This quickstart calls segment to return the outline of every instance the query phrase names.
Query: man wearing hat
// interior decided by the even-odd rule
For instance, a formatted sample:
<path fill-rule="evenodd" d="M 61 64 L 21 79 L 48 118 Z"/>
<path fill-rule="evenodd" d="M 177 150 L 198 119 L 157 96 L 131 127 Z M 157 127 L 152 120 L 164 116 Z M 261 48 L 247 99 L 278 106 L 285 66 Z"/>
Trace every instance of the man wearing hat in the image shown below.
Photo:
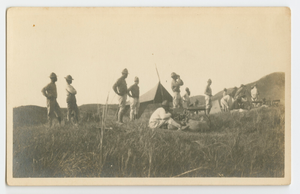
<path fill-rule="evenodd" d="M 65 77 L 67 83 L 66 87 L 67 99 L 66 99 L 68 111 L 67 112 L 67 119 L 70 123 L 71 121 L 71 115 L 73 112 L 74 116 L 74 122 L 77 123 L 78 121 L 78 107 L 76 101 L 76 97 L 74 96 L 78 93 L 77 92 L 73 86 L 71 84 L 73 79 L 71 75 L 69 75 Z"/>
<path fill-rule="evenodd" d="M 138 87 L 139 82 L 139 78 L 137 77 L 135 77 L 134 80 L 134 84 L 128 88 L 128 96 L 130 96 L 131 97 L 130 102 L 130 109 L 131 107 L 130 116 L 130 120 L 133 121 L 135 119 L 137 119 L 137 116 L 139 108 L 139 85 Z"/>
<path fill-rule="evenodd" d="M 178 75 L 174 72 L 172 72 L 171 75 L 172 80 L 171 84 L 171 88 L 173 92 L 173 106 L 174 108 L 181 107 L 182 107 L 182 99 L 180 93 L 180 86 L 184 85 L 183 84 L 183 81 L 181 80 L 179 75 Z"/>
<path fill-rule="evenodd" d="M 187 126 L 184 127 L 182 126 L 171 118 L 172 114 L 170 112 L 170 106 L 168 101 L 166 100 L 162 102 L 162 106 L 155 110 L 151 116 L 149 122 L 149 127 L 152 129 L 163 128 L 163 126 L 167 125 L 168 129 L 174 128 L 174 127 L 178 129 L 179 130 L 183 130 L 187 128 Z"/>
<path fill-rule="evenodd" d="M 52 118 L 56 116 L 60 124 L 62 119 L 62 115 L 61 112 L 60 107 L 56 100 L 57 98 L 57 91 L 55 82 L 57 81 L 57 77 L 55 73 L 51 73 L 50 76 L 51 82 L 42 89 L 42 93 L 47 99 L 47 114 L 49 125 L 50 128 L 52 125 Z"/>
<path fill-rule="evenodd" d="M 259 93 L 257 89 L 257 84 L 255 83 L 251 88 L 251 101 L 258 101 Z M 252 103 L 253 106 L 256 107 L 260 106 L 260 104 L 258 103 Z"/>
<path fill-rule="evenodd" d="M 113 86 L 113 89 L 115 93 L 119 96 L 119 105 L 118 120 L 118 124 L 123 124 L 123 117 L 126 104 L 127 96 L 127 84 L 125 79 L 128 77 L 128 71 L 126 68 L 122 71 L 122 75 L 116 82 Z"/>
<path fill-rule="evenodd" d="M 212 82 L 212 81 L 210 78 L 207 82 L 207 85 L 204 92 L 205 96 L 206 105 L 206 109 L 205 114 L 208 115 L 209 115 L 212 105 L 212 90 L 210 86 L 211 86 Z"/>

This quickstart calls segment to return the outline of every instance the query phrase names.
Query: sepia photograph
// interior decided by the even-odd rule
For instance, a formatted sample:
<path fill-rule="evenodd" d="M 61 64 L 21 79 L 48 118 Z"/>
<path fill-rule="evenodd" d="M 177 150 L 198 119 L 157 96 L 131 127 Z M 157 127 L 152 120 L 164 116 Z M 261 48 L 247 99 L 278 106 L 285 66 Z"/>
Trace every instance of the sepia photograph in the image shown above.
<path fill-rule="evenodd" d="M 14 7 L 7 10 L 7 151 L 6 178 L 8 185 L 217 185 L 287 185 L 291 183 L 291 10 L 287 7 L 230 7 L 142 8 L 49 8 Z"/>

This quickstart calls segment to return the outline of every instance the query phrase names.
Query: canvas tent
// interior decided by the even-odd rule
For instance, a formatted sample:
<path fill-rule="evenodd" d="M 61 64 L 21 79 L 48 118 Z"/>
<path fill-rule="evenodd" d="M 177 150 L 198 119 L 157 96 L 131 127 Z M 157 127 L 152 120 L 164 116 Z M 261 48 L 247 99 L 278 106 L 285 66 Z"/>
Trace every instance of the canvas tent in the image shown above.
<path fill-rule="evenodd" d="M 212 101 L 212 105 L 211 109 L 210 114 L 213 114 L 218 113 L 222 111 L 221 108 L 220 101 L 217 99 Z"/>
<path fill-rule="evenodd" d="M 159 81 L 154 87 L 144 94 L 140 96 L 140 106 L 139 111 L 137 117 L 140 118 L 146 108 L 147 108 L 148 104 L 160 103 L 164 101 L 165 100 L 169 100 L 167 101 L 172 102 L 173 100 L 172 96 L 170 94 L 163 86 Z M 127 112 L 130 108 L 130 104 L 128 101 L 125 108 L 125 112 Z"/>

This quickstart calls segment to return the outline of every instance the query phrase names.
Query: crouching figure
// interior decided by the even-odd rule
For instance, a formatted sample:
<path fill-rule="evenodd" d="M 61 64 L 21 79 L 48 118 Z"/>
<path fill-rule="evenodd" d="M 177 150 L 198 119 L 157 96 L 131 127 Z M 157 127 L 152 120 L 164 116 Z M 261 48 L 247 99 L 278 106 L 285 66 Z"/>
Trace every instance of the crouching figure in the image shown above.
<path fill-rule="evenodd" d="M 179 130 L 183 130 L 187 128 L 187 126 L 182 126 L 171 118 L 172 114 L 170 113 L 170 109 L 169 102 L 165 100 L 164 102 L 163 100 L 162 106 L 155 110 L 151 116 L 149 122 L 149 127 L 153 129 L 162 128 L 166 125 L 168 126 L 168 129 L 176 128 Z"/>
<path fill-rule="evenodd" d="M 228 112 L 232 109 L 232 105 L 234 101 L 232 97 L 230 96 L 232 95 L 228 95 L 228 94 L 224 96 L 220 101 L 220 103 L 222 107 L 222 111 L 224 112 Z"/>

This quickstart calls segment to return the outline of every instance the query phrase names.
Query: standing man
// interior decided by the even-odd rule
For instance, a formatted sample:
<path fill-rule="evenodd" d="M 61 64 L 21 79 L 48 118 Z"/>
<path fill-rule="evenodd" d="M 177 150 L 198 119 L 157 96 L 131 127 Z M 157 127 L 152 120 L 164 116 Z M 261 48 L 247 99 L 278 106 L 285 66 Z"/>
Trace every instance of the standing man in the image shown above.
<path fill-rule="evenodd" d="M 206 105 L 206 109 L 205 114 L 208 115 L 209 115 L 212 105 L 212 90 L 210 86 L 211 86 L 212 82 L 212 81 L 210 78 L 207 82 L 207 85 L 204 92 L 205 96 Z"/>
<path fill-rule="evenodd" d="M 56 100 L 57 98 L 57 91 L 55 82 L 57 81 L 57 77 L 55 73 L 52 72 L 50 75 L 51 82 L 42 89 L 42 93 L 47 99 L 47 114 L 49 125 L 50 128 L 52 125 L 52 118 L 56 116 L 59 122 L 59 124 L 61 124 L 62 116 L 61 112 L 60 107 Z"/>
<path fill-rule="evenodd" d="M 180 78 L 180 76 L 173 72 L 171 74 L 172 81 L 171 84 L 171 88 L 173 92 L 173 106 L 174 108 L 181 107 L 182 107 L 182 99 L 180 93 L 180 86 L 184 85 L 183 84 L 183 82 Z"/>
<path fill-rule="evenodd" d="M 71 75 L 69 75 L 65 77 L 67 84 L 66 88 L 67 98 L 66 100 L 67 104 L 68 111 L 67 112 L 67 118 L 68 122 L 71 122 L 71 114 L 74 113 L 74 121 L 77 125 L 78 121 L 78 107 L 76 101 L 76 97 L 74 96 L 78 93 L 77 92 L 73 86 L 71 84 L 73 79 Z"/>
<path fill-rule="evenodd" d="M 254 101 L 258 101 L 259 92 L 258 92 L 257 88 L 257 84 L 255 83 L 251 88 L 251 100 Z M 252 103 L 253 106 L 256 107 L 260 106 L 260 104 L 258 103 Z"/>
<path fill-rule="evenodd" d="M 118 119 L 117 123 L 119 124 L 123 124 L 123 117 L 126 104 L 127 96 L 127 84 L 125 79 L 128 77 L 128 70 L 126 68 L 122 71 L 122 75 L 116 82 L 113 86 L 113 89 L 116 94 L 119 95 L 119 106 Z"/>
<path fill-rule="evenodd" d="M 128 96 L 130 96 L 131 97 L 130 102 L 130 109 L 131 107 L 130 116 L 130 120 L 132 121 L 138 118 L 137 117 L 137 116 L 139 108 L 140 103 L 139 102 L 139 85 L 138 87 L 139 82 L 139 78 L 137 77 L 134 78 L 134 83 L 133 85 L 129 87 L 128 92 Z"/>
<path fill-rule="evenodd" d="M 189 88 L 188 87 L 184 90 L 187 92 L 183 95 L 182 99 L 184 103 L 185 103 L 187 108 L 190 106 L 190 93 L 191 95 Z"/>

